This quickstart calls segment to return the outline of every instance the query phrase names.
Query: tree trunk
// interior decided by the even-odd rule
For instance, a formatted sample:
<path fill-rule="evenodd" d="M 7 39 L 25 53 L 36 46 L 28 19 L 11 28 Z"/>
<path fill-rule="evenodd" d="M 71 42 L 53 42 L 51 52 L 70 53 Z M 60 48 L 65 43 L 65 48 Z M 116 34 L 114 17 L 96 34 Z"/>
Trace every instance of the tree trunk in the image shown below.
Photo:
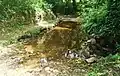
<path fill-rule="evenodd" d="M 77 7 L 76 0 L 71 0 L 73 1 L 72 5 L 73 3 L 73 7 L 75 14 L 77 11 Z"/>

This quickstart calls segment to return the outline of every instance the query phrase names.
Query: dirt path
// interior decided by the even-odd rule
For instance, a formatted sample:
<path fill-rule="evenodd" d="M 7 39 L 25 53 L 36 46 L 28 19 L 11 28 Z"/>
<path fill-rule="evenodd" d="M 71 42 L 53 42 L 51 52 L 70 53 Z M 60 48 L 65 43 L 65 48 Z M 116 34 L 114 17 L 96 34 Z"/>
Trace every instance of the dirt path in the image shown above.
<path fill-rule="evenodd" d="M 43 68 L 38 67 L 34 68 L 27 68 L 21 64 L 20 66 L 19 62 L 23 59 L 17 57 L 15 54 L 18 53 L 16 51 L 9 47 L 4 47 L 0 46 L 0 76 L 56 76 L 56 75 L 58 72 L 58 70 L 56 70 L 52 68 L 51 68 L 48 66 L 47 66 Z"/>
<path fill-rule="evenodd" d="M 83 69 L 77 68 L 75 69 L 70 67 L 66 65 L 62 62 L 58 61 L 49 61 L 46 63 L 48 64 L 42 67 L 41 66 L 40 62 L 40 58 L 34 59 L 31 60 L 31 59 L 26 60 L 28 61 L 26 65 L 22 64 L 19 63 L 23 61 L 23 59 L 22 58 L 18 56 L 18 51 L 21 51 L 14 47 L 16 45 L 10 45 L 8 46 L 4 46 L 6 47 L 0 46 L 0 76 L 86 76 L 85 73 L 86 75 L 86 71 Z"/>
<path fill-rule="evenodd" d="M 21 59 L 18 55 L 17 57 L 18 50 L 16 48 L 12 48 L 15 46 L 13 45 L 11 45 L 6 47 L 0 46 L 0 76 L 70 76 L 70 72 L 69 69 L 71 68 L 65 65 L 61 62 L 50 61 L 47 63 L 48 64 L 42 67 L 40 67 L 40 63 L 38 63 L 39 65 L 38 64 L 36 68 L 35 65 L 36 65 L 35 61 L 39 59 L 28 60 L 28 66 L 22 65 L 24 64 L 19 64 L 22 60 L 23 62 L 22 57 Z M 76 74 L 75 76 L 77 76 Z"/>

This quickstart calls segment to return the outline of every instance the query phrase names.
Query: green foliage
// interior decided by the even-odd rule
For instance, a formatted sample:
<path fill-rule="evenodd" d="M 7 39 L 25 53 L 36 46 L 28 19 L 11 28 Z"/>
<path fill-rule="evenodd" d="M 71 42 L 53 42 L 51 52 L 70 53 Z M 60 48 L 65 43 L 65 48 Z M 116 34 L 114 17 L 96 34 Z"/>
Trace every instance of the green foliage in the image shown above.
<path fill-rule="evenodd" d="M 117 9 L 120 9 L 120 1 L 114 0 L 82 0 L 80 4 L 79 5 L 80 13 L 78 13 L 82 16 L 83 20 L 83 27 L 84 27 L 86 32 L 90 34 L 94 33 L 95 34 L 109 37 L 116 40 L 116 41 L 120 42 L 119 40 L 120 34 L 120 30 L 119 32 L 120 26 L 119 28 L 120 23 L 119 25 L 120 15 L 119 16 L 120 11 Z"/>
<path fill-rule="evenodd" d="M 18 17 L 16 16 L 23 18 L 25 18 L 25 20 L 31 18 L 31 15 L 33 15 L 35 11 L 36 9 L 36 11 L 42 9 L 44 9 L 48 7 L 44 1 L 45 0 L 0 0 L 0 11 L 1 9 L 0 14 L 0 21 L 3 20 L 8 20 L 14 17 Z"/>
<path fill-rule="evenodd" d="M 108 0 L 108 13 L 104 21 L 105 25 L 104 27 L 108 30 L 102 31 L 106 34 L 104 35 L 110 36 L 115 39 L 119 44 L 120 42 L 119 38 L 120 36 L 120 29 L 119 31 L 120 27 L 119 21 L 120 23 L 119 19 L 120 21 L 120 13 L 119 15 L 120 11 L 120 10 L 117 9 L 120 9 L 120 1 L 118 0 Z"/>
<path fill-rule="evenodd" d="M 12 16 L 16 14 L 17 13 L 18 14 L 23 13 L 24 10 L 24 14 L 27 10 L 28 9 L 30 8 L 26 5 L 27 3 L 27 1 L 21 0 L 1 0 L 0 9 L 1 10 L 0 13 L 0 20 L 4 20 L 12 18 Z"/>
<path fill-rule="evenodd" d="M 120 26 L 119 27 L 120 23 L 119 25 L 120 15 L 119 16 L 120 11 L 117 9 L 120 9 L 120 1 L 116 0 L 81 0 L 81 2 L 78 7 L 80 8 L 77 8 L 81 11 L 79 13 L 80 15 L 83 19 L 83 25 L 85 32 L 87 32 L 89 34 L 93 34 L 93 33 L 98 35 L 105 36 L 108 41 L 112 40 L 112 39 L 118 42 L 117 47 L 116 45 L 117 50 L 120 50 L 120 44 L 119 46 L 120 40 L 119 41 L 120 34 L 120 30 L 119 32 Z M 99 62 L 93 65 L 91 70 L 88 75 L 89 76 L 119 76 L 120 74 L 119 69 L 120 71 L 120 55 L 118 54 L 114 55 L 107 56 L 106 58 L 101 58 L 101 60 L 97 61 Z"/>
<path fill-rule="evenodd" d="M 98 63 L 97 63 L 93 65 L 91 70 L 88 74 L 88 76 L 119 76 L 120 74 L 119 69 L 120 71 L 120 54 L 115 54 L 117 55 L 110 55 L 105 58 L 101 58 Z"/>
<path fill-rule="evenodd" d="M 55 15 L 57 13 L 64 14 L 65 10 L 64 12 L 65 4 L 63 1 L 64 0 L 45 0 L 50 6 L 51 4 L 50 10 L 51 8 Z"/>
<path fill-rule="evenodd" d="M 75 13 L 76 9 L 76 1 L 74 0 L 45 0 L 47 3 L 51 5 L 51 8 L 54 13 L 54 14 L 58 15 L 55 13 L 58 13 L 64 15 L 74 15 L 76 12 Z M 74 1 L 74 2 L 73 3 L 73 1 Z"/>
<path fill-rule="evenodd" d="M 78 14 L 82 15 L 83 19 L 83 25 L 85 29 L 86 32 L 91 34 L 92 33 L 99 33 L 97 32 L 101 30 L 99 29 L 103 26 L 98 27 L 101 20 L 103 20 L 105 16 L 107 13 L 107 0 L 82 0 L 80 4 L 79 5 L 79 9 L 81 9 L 80 13 Z"/>

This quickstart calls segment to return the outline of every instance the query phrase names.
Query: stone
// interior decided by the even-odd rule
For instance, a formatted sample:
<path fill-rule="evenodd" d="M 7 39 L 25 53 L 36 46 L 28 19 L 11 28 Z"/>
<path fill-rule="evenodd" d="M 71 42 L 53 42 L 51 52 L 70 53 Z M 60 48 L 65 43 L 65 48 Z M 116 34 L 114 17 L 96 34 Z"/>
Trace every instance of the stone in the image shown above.
<path fill-rule="evenodd" d="M 97 60 L 96 57 L 93 57 L 86 59 L 87 64 L 88 63 L 92 63 L 96 61 Z"/>
<path fill-rule="evenodd" d="M 74 58 L 78 58 L 79 56 L 79 54 L 78 54 L 72 50 L 72 51 L 68 49 L 69 50 L 65 53 L 65 57 L 68 58 L 73 59 Z"/>
<path fill-rule="evenodd" d="M 47 58 L 41 58 L 40 61 L 40 66 L 43 67 L 48 66 L 48 63 Z"/>

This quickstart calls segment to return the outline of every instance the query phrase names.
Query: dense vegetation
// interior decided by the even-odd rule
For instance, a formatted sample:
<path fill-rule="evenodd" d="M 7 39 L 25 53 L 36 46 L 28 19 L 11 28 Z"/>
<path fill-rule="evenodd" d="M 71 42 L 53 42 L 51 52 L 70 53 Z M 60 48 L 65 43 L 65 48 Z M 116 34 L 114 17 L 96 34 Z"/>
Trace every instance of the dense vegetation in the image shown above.
<path fill-rule="evenodd" d="M 111 75 L 107 73 L 110 71 L 113 72 L 113 75 L 115 76 L 119 76 L 120 74 L 117 70 L 113 70 L 120 68 L 120 57 L 119 53 L 120 43 L 120 22 L 120 1 L 118 0 L 0 0 L 0 30 L 3 32 L 1 33 L 6 32 L 3 34 L 10 33 L 11 30 L 13 35 L 10 37 L 8 35 L 6 36 L 11 39 L 8 40 L 14 39 L 15 40 L 17 36 L 13 32 L 16 33 L 20 32 L 22 30 L 27 29 L 23 27 L 28 25 L 32 23 L 34 24 L 34 21 L 35 11 L 39 11 L 44 10 L 45 12 L 48 8 L 49 9 L 57 16 L 58 16 L 58 13 L 62 15 L 75 15 L 80 17 L 82 21 L 82 23 L 83 31 L 84 31 L 89 35 L 93 34 L 101 36 L 104 36 L 106 40 L 110 42 L 114 40 L 115 42 L 116 50 L 118 50 L 118 54 L 114 55 L 110 55 L 104 58 L 101 58 L 98 63 L 94 64 L 92 67 L 92 68 L 88 74 L 90 76 L 104 76 Z M 15 38 L 11 38 L 12 36 L 15 35 L 16 36 Z M 1 36 L 0 39 L 2 39 Z M 19 29 L 20 31 L 18 31 Z M 112 67 L 112 71 L 111 70 Z"/>
<path fill-rule="evenodd" d="M 120 11 L 118 9 L 120 8 L 119 6 L 120 2 L 116 0 L 115 1 L 113 0 L 88 0 L 90 1 L 85 0 L 81 2 L 81 7 L 83 12 L 81 13 L 84 18 L 84 25 L 86 32 L 90 34 L 94 33 L 99 35 L 106 36 L 109 38 L 115 39 L 118 43 L 119 42 L 119 38 L 118 40 L 119 36 L 119 14 L 118 14 Z"/>

